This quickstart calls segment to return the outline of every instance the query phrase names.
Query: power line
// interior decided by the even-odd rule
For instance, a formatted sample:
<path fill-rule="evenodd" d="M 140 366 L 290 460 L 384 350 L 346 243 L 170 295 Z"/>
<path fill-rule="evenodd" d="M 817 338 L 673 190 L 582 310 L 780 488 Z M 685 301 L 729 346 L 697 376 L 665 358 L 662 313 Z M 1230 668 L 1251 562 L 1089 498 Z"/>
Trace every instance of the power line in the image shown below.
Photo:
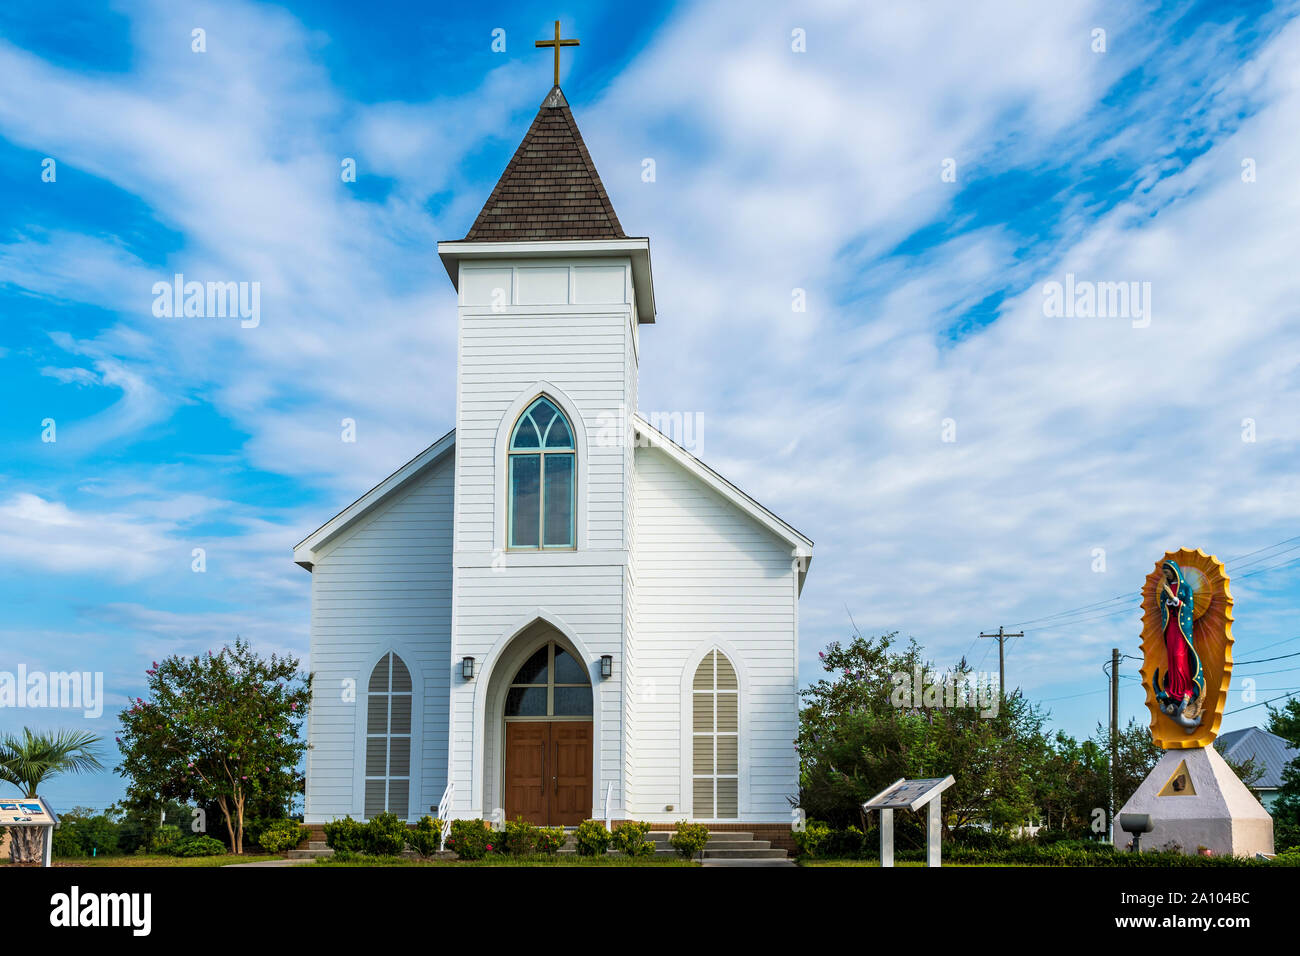
<path fill-rule="evenodd" d="M 1260 651 L 1296 640 L 1300 640 L 1300 635 L 1299 635 L 1271 643 L 1255 649 Z"/>
<path fill-rule="evenodd" d="M 1119 601 L 1131 601 L 1136 596 L 1134 592 L 1130 592 L 1075 608 L 1016 623 L 1011 627 L 1018 627 L 1063 618 L 1069 618 L 1082 613 L 1094 610 L 1100 610 Z M 1239 578 L 1251 577 L 1256 574 L 1285 567 L 1300 561 L 1300 556 L 1278 564 L 1256 569 L 1244 574 L 1238 572 L 1261 562 L 1271 560 L 1292 551 L 1300 550 L 1300 543 L 1291 547 L 1259 559 L 1231 568 L 1231 576 Z M 1225 564 L 1234 564 L 1243 558 L 1273 550 L 1287 544 L 1300 541 L 1300 536 L 1295 536 L 1265 547 L 1229 559 Z M 1049 627 L 1032 628 L 1032 630 L 1042 630 L 1051 629 L 1073 623 L 1085 623 L 1115 615 L 1108 614 L 1075 621 L 1059 621 Z M 1124 613 L 1130 609 L 1126 607 L 1114 613 Z"/>
<path fill-rule="evenodd" d="M 1300 656 L 1300 651 L 1295 653 L 1287 654 L 1274 657 L 1251 660 L 1239 661 L 1234 661 L 1234 666 L 1242 666 L 1279 660 Z"/>
<path fill-rule="evenodd" d="M 1015 627 L 1021 627 L 1025 625 L 1070 615 L 1101 607 L 1119 600 L 1131 600 L 1134 594 L 1124 594 L 1075 609 L 1024 621 L 1011 625 Z"/>
<path fill-rule="evenodd" d="M 1227 559 L 1225 563 L 1232 563 L 1247 557 L 1267 551 L 1293 541 L 1300 541 L 1300 536 L 1296 536 L 1266 547 Z"/>
<path fill-rule="evenodd" d="M 1268 700 L 1245 706 L 1231 711 L 1225 711 L 1224 716 L 1227 716 L 1269 704 L 1295 696 L 1300 690 Z"/>
<path fill-rule="evenodd" d="M 1252 679 L 1256 677 L 1282 673 L 1288 673 L 1293 671 L 1300 670 L 1300 664 L 1299 666 L 1280 669 L 1248 675 L 1243 675 L 1247 678 Z"/>
<path fill-rule="evenodd" d="M 1234 575 L 1241 571 L 1259 564 L 1269 561 L 1300 549 L 1300 545 L 1295 545 L 1290 547 L 1266 556 L 1260 557 L 1242 564 L 1234 564 L 1232 571 Z"/>
<path fill-rule="evenodd" d="M 1236 576 L 1238 580 L 1251 577 L 1257 574 L 1282 568 L 1294 565 L 1300 561 L 1300 557 L 1289 560 L 1280 564 L 1254 570 L 1247 573 Z"/>
<path fill-rule="evenodd" d="M 1088 623 L 1113 617 L 1124 614 L 1133 614 L 1137 609 L 1136 605 L 1132 607 L 1127 607 L 1108 613 L 1095 616 L 1064 621 L 1060 623 L 1028 628 L 1031 631 L 1044 631 Z"/>

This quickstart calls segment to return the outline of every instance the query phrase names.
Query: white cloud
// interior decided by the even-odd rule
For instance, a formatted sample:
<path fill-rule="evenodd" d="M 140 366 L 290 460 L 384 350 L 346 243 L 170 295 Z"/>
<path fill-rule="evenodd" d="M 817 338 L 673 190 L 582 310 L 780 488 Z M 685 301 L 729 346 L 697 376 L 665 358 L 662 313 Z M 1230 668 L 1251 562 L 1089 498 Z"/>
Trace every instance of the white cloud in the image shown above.
<path fill-rule="evenodd" d="M 660 322 L 642 334 L 642 407 L 705 412 L 708 460 L 819 542 L 801 613 L 806 677 L 819 645 L 846 632 L 845 603 L 866 631 L 901 627 L 941 654 L 960 654 L 979 630 L 1130 591 L 1162 548 L 1187 544 L 1240 553 L 1277 539 L 1297 512 L 1296 276 L 1289 237 L 1300 203 L 1287 173 L 1300 158 L 1289 120 L 1299 108 L 1296 24 L 1271 35 L 1251 64 L 1236 63 L 1231 24 L 1212 24 L 1180 40 L 1119 4 L 955 3 L 905 4 L 866 18 L 855 5 L 816 3 L 791 16 L 773 7 L 698 6 L 673 17 L 594 105 L 575 112 L 626 230 L 652 236 Z M 447 429 L 454 414 L 455 311 L 433 244 L 468 221 L 492 184 L 466 184 L 460 162 L 487 139 L 522 137 L 536 77 L 503 69 L 465 97 L 420 104 L 355 105 L 330 86 L 305 30 L 282 13 L 238 5 L 210 9 L 214 50 L 200 72 L 185 46 L 165 41 L 187 18 L 162 5 L 137 23 L 135 74 L 76 76 L 0 42 L 0 69 L 34 96 L 0 100 L 0 133 L 23 147 L 39 147 L 140 197 L 186 244 L 163 263 L 145 263 L 116 242 L 54 233 L 0 248 L 0 277 L 53 301 L 84 301 L 121 312 L 120 322 L 88 343 L 64 337 L 55 344 L 92 362 L 47 361 L 71 382 L 91 373 L 124 393 L 118 408 L 87 425 L 125 442 L 183 401 L 207 401 L 249 437 L 241 464 L 321 485 L 342 506 Z M 142 572 L 210 502 L 164 493 L 172 509 L 86 515 L 32 495 L 0 509 L 0 540 L 43 567 L 82 568 L 79 549 L 123 535 Z M 179 269 L 191 277 L 261 281 L 264 319 L 259 329 L 151 318 L 148 285 Z M 287 561 L 294 530 L 317 523 L 292 502 L 283 513 L 245 521 L 225 544 L 258 593 L 301 602 L 307 580 Z M 1040 284 L 1065 275 L 1152 283 L 1155 314 L 1148 330 L 1121 320 L 1045 319 Z M 1135 644 L 1132 622 L 1119 618 L 1027 638 L 1015 650 L 1021 682 L 1071 680 L 1113 643 Z M 1026 236 L 1013 193 L 1004 208 L 971 210 L 961 200 L 1011 172 L 1064 187 L 1027 194 L 1036 231 Z M 355 154 L 362 172 L 396 179 L 384 203 L 357 202 L 338 178 L 339 159 Z M 1007 287 L 997 321 L 951 342 L 943 333 L 964 310 Z M 1108 210 L 1084 181 L 1111 168 L 1132 168 L 1114 187 L 1130 197 Z M 881 257 L 926 226 L 942 238 L 917 255 Z M 140 626 L 163 641 L 194 625 L 160 613 Z M 442 222 L 423 211 L 431 191 L 457 192 Z M 1101 101 L 1113 84 L 1141 67 L 1129 100 Z M 199 636 L 260 625 L 236 612 Z M 359 445 L 338 441 L 341 418 L 357 419 Z M 791 27 L 807 29 L 808 53 L 789 52 Z M 1093 546 L 1111 555 L 1105 576 L 1089 571 Z M 790 312 L 791 288 L 808 290 L 809 312 Z M 1108 29 L 1108 53 L 1090 51 L 1093 26 Z M 1258 182 L 1240 181 L 1242 157 L 1258 160 Z M 657 159 L 657 182 L 639 181 L 645 156 Z M 1245 417 L 1258 422 L 1258 443 L 1240 441 Z M 957 159 L 958 183 L 940 181 L 946 157 Z M 942 419 L 955 419 L 958 441 L 940 442 Z M 38 554 L 46 528 L 65 544 Z"/>
<path fill-rule="evenodd" d="M 0 560 L 13 566 L 67 573 L 87 573 L 138 578 L 159 571 L 166 559 L 177 550 L 169 537 L 176 527 L 168 521 L 148 520 L 142 516 L 115 512 L 93 514 L 75 511 L 61 502 L 48 500 L 31 493 L 18 492 L 0 503 Z"/>

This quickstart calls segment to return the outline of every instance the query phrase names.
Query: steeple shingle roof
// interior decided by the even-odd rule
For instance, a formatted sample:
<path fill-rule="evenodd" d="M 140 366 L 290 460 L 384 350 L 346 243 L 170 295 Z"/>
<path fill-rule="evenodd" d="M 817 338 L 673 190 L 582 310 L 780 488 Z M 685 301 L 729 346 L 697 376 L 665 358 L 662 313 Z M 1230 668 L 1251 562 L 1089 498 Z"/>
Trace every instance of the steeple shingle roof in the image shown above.
<path fill-rule="evenodd" d="M 464 239 L 468 241 L 523 241 L 627 238 L 621 226 L 560 88 L 556 86 L 548 93 L 534 121 Z"/>

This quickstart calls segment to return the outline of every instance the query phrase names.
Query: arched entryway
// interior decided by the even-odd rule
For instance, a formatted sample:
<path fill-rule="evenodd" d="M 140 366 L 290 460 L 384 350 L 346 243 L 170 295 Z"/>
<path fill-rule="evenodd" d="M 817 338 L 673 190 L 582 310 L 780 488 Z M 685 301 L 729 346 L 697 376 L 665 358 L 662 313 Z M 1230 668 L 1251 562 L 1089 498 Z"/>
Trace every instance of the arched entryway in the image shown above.
<path fill-rule="evenodd" d="M 500 683 L 494 690 L 492 711 L 501 724 L 498 803 L 508 819 L 521 818 L 538 825 L 574 826 L 591 817 L 594 761 L 593 694 L 590 673 L 578 653 L 556 630 L 540 623 L 517 638 L 521 646 L 495 677 Z"/>

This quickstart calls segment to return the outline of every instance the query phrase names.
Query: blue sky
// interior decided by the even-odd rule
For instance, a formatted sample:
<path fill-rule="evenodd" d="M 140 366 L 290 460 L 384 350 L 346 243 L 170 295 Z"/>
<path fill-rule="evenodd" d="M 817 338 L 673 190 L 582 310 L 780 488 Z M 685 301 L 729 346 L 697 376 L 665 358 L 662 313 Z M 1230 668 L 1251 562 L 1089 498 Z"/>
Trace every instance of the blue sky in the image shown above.
<path fill-rule="evenodd" d="M 816 652 L 850 628 L 915 636 L 934 659 L 997 667 L 979 631 L 1031 621 L 1008 655 L 1008 679 L 1051 707 L 1055 724 L 1082 736 L 1107 715 L 1102 664 L 1113 645 L 1136 654 L 1139 612 L 1123 602 L 1164 549 L 1196 545 L 1232 561 L 1238 660 L 1300 651 L 1297 445 L 1300 440 L 1300 270 L 1296 270 L 1300 31 L 1294 3 L 989 3 L 974 4 L 690 4 L 261 4 L 119 3 L 0 10 L 0 452 L 0 670 L 103 670 L 108 705 L 98 721 L 70 711 L 0 711 L 0 726 L 87 726 L 113 739 L 115 711 L 144 688 L 144 668 L 171 652 L 195 653 L 242 635 L 264 649 L 307 654 L 308 575 L 289 561 L 292 544 L 454 424 L 455 308 L 434 244 L 464 234 L 550 86 L 551 55 L 532 48 L 557 15 L 583 45 L 566 53 L 562 84 L 626 231 L 652 238 L 659 320 L 643 334 L 641 408 L 702 415 L 704 459 L 818 542 L 801 610 L 802 676 L 816 678 Z M 261 283 L 261 324 L 154 317 L 152 285 L 174 275 Z M 1150 283 L 1151 322 L 1044 315 L 1044 287 L 1065 278 Z M 1256 675 L 1259 701 L 1300 689 L 1299 658 L 1239 669 L 1225 729 L 1263 722 L 1263 707 L 1240 711 L 1240 678 Z M 107 773 L 52 786 L 55 802 L 105 806 L 121 789 Z M 1122 715 L 1146 718 L 1134 662 L 1126 663 Z M 343 417 L 357 420 L 357 444 L 338 442 Z M 357 161 L 357 183 L 339 180 L 343 158 Z M 207 572 L 192 573 L 193 548 L 206 549 Z M 807 312 L 791 312 L 793 289 L 806 290 Z M 206 53 L 191 51 L 193 28 L 206 30 Z M 57 442 L 41 441 L 43 419 L 56 421 Z"/>

